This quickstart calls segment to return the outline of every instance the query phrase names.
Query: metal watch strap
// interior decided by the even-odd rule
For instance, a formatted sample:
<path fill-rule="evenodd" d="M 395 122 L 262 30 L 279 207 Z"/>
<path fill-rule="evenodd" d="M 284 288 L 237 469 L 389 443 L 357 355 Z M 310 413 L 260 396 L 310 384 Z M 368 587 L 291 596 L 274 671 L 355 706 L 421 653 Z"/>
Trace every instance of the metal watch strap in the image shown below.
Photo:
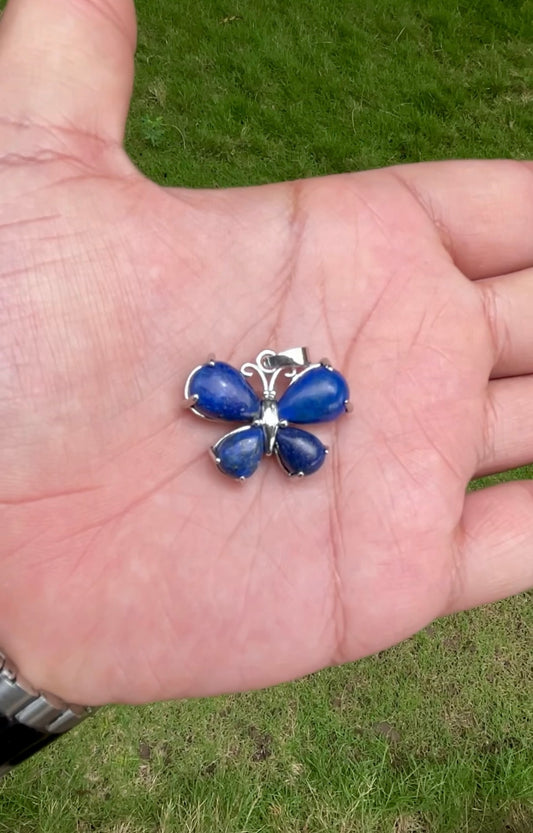
<path fill-rule="evenodd" d="M 66 703 L 53 695 L 43 692 L 38 692 L 19 675 L 14 665 L 0 651 L 0 777 L 14 766 L 27 758 L 79 723 L 96 709 Z"/>

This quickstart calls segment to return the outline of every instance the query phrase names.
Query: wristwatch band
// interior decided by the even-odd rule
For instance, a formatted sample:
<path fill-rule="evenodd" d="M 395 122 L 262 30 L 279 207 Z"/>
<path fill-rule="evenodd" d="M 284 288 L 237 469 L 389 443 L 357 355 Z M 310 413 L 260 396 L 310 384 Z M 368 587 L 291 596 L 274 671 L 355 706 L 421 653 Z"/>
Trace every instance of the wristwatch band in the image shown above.
<path fill-rule="evenodd" d="M 96 709 L 66 703 L 53 695 L 33 689 L 18 673 L 14 665 L 0 651 L 0 776 L 76 725 Z"/>

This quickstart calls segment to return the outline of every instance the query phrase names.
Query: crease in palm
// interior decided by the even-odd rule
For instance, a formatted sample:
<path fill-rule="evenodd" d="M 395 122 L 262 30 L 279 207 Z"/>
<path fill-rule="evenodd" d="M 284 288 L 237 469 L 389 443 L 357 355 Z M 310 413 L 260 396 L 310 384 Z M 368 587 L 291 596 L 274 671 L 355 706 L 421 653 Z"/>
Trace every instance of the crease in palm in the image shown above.
<path fill-rule="evenodd" d="M 445 610 L 452 590 L 464 491 L 480 456 L 489 341 L 478 292 L 457 271 L 426 214 L 401 184 L 389 180 L 386 203 L 372 202 L 350 177 L 300 184 L 296 201 L 290 184 L 274 190 L 271 218 L 257 222 L 244 189 L 225 197 L 223 216 L 217 209 L 218 194 L 164 193 L 134 174 L 129 181 L 82 174 L 64 162 L 44 177 L 22 231 L 31 268 L 16 277 L 12 333 L 22 355 L 13 415 L 20 413 L 20 398 L 31 406 L 23 427 L 26 440 L 24 471 L 19 483 L 19 514 L 28 508 L 36 535 L 18 551 L 43 587 L 59 580 L 68 598 L 62 604 L 71 635 L 62 649 L 69 662 L 70 639 L 86 644 L 105 676 L 116 661 L 127 667 L 144 638 L 180 655 L 187 672 L 182 692 L 231 688 L 240 675 L 251 686 L 274 682 L 285 664 L 295 662 L 296 673 L 379 649 L 406 636 Z M 277 348 L 301 342 L 341 363 L 352 387 L 355 411 L 341 426 L 322 430 L 325 437 L 335 432 L 334 453 L 315 483 L 290 484 L 268 466 L 242 489 L 226 483 L 209 465 L 205 428 L 178 410 L 186 369 L 213 349 L 221 359 L 238 361 L 266 346 Z M 338 206 L 326 225 L 320 222 L 327 201 Z M 304 620 L 306 633 L 305 652 L 295 634 Z M 40 619 L 50 617 L 44 597 Z M 212 680 L 221 653 L 226 661 Z M 56 245 L 60 259 L 45 256 Z M 111 605 L 98 611 L 101 597 Z"/>

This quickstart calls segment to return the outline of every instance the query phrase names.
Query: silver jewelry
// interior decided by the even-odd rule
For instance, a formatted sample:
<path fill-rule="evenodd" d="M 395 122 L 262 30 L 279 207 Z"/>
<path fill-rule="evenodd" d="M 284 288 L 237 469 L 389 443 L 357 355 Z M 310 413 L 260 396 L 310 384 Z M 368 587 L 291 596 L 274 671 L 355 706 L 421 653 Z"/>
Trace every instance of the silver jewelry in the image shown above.
<path fill-rule="evenodd" d="M 0 776 L 8 772 L 11 768 L 78 724 L 97 709 L 67 703 L 49 693 L 37 691 L 19 675 L 14 665 L 0 651 Z"/>
<path fill-rule="evenodd" d="M 184 405 L 201 418 L 246 423 L 221 437 L 211 450 L 216 464 L 222 472 L 240 481 L 246 480 L 256 469 L 263 455 L 270 456 L 274 453 L 287 475 L 302 477 L 315 472 L 324 462 L 328 449 L 312 433 L 293 426 L 333 420 L 351 408 L 346 380 L 326 359 L 316 364 L 310 363 L 307 348 L 300 347 L 278 352 L 268 349 L 261 351 L 255 361 L 243 363 L 239 371 L 229 364 L 217 361 L 211 354 L 206 363 L 193 369 L 186 380 L 184 394 Z M 250 384 L 248 379 L 257 376 L 262 386 L 260 395 Z M 277 384 L 281 378 L 290 380 L 284 392 L 278 395 Z"/>

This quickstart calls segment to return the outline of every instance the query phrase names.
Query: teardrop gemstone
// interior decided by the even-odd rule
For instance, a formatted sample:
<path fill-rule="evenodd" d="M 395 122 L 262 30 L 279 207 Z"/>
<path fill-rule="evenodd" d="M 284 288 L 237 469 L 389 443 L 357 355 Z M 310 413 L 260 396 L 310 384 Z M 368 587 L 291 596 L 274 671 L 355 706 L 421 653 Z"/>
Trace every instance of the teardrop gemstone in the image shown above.
<path fill-rule="evenodd" d="M 217 418 L 229 421 L 243 421 L 254 418 L 259 415 L 261 404 L 259 398 L 253 389 L 240 372 L 227 363 L 221 362 L 215 362 L 211 364 L 205 364 L 194 373 L 189 382 L 187 396 L 196 395 L 197 399 L 194 407 L 204 415 L 211 418 Z"/>
<path fill-rule="evenodd" d="M 326 447 L 312 434 L 301 429 L 289 427 L 279 427 L 276 438 L 276 452 L 284 469 L 291 475 L 303 474 L 308 475 L 318 470 L 322 465 L 326 456 Z"/>
<path fill-rule="evenodd" d="M 212 450 L 219 468 L 223 473 L 237 479 L 250 477 L 255 471 L 264 453 L 264 435 L 261 427 L 253 426 L 248 426 L 236 430 L 226 435 L 213 446 Z"/>
<path fill-rule="evenodd" d="M 349 397 L 349 390 L 345 379 L 339 372 L 326 366 L 321 365 L 312 368 L 294 379 L 280 399 L 278 406 L 278 412 L 280 420 L 287 420 L 288 422 L 304 424 L 334 420 L 344 412 L 346 408 L 345 404 Z"/>

